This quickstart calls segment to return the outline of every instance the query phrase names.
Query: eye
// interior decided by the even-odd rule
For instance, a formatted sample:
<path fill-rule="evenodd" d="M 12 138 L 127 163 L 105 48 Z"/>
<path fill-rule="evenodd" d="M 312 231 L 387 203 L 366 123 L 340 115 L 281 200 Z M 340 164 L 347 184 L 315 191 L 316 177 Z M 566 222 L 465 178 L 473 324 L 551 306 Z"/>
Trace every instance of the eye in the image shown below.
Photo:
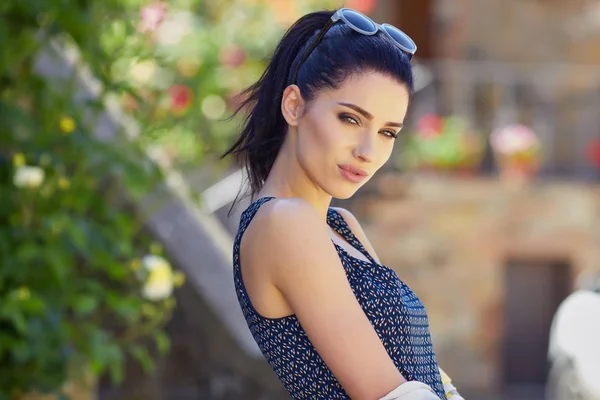
<path fill-rule="evenodd" d="M 360 125 L 358 120 L 352 116 L 348 114 L 342 113 L 343 114 L 339 114 L 338 117 L 343 123 L 351 125 Z"/>
<path fill-rule="evenodd" d="M 384 134 L 384 135 L 394 139 L 397 139 L 399 135 L 399 133 L 392 130 L 382 130 L 384 131 L 380 131 L 380 133 Z"/>

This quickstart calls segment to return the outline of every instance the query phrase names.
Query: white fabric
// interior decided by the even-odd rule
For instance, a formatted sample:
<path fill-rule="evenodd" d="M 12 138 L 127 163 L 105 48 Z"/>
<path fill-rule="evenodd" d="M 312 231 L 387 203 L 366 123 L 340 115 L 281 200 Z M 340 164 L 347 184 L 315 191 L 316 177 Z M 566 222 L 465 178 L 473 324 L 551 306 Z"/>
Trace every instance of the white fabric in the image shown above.
<path fill-rule="evenodd" d="M 600 381 L 598 374 L 600 368 L 600 294 L 585 290 L 580 290 L 572 294 L 563 301 L 556 313 L 553 322 L 550 335 L 549 357 L 552 361 L 564 355 L 573 360 L 577 373 L 586 389 L 596 396 L 600 396 Z"/>
<path fill-rule="evenodd" d="M 451 379 L 440 367 L 439 370 L 442 380 L 443 387 L 446 394 L 446 398 L 452 400 L 465 400 L 458 392 L 456 387 L 452 383 Z"/>
<path fill-rule="evenodd" d="M 402 384 L 389 393 L 385 396 L 378 400 L 439 400 L 439 398 L 431 388 L 427 385 L 423 383 L 415 381 L 411 381 Z"/>
<path fill-rule="evenodd" d="M 444 383 L 444 389 L 446 393 L 447 398 L 450 400 L 465 400 L 458 392 L 456 388 L 451 382 L 446 382 L 448 383 Z"/>

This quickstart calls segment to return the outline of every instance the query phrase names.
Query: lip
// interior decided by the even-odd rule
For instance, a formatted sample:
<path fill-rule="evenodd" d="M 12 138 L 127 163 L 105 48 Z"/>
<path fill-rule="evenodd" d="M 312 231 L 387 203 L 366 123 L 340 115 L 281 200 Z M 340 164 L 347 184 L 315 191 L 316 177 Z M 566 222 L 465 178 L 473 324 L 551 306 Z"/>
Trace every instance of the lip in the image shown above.
<path fill-rule="evenodd" d="M 359 168 L 349 164 L 339 165 L 341 175 L 349 181 L 353 183 L 360 183 L 365 180 L 368 175 L 367 172 Z"/>

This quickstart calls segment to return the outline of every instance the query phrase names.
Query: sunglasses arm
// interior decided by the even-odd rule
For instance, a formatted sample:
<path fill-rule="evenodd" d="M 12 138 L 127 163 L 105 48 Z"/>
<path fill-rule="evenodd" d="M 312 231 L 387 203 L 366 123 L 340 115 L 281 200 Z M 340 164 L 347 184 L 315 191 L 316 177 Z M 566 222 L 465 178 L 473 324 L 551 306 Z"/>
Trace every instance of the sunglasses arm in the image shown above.
<path fill-rule="evenodd" d="M 290 81 L 290 84 L 295 84 L 298 72 L 300 66 L 303 65 L 306 60 L 313 51 L 317 45 L 321 42 L 322 39 L 329 30 L 337 21 L 332 18 L 327 23 L 321 30 L 310 45 L 303 54 L 299 61 L 297 63 Z"/>

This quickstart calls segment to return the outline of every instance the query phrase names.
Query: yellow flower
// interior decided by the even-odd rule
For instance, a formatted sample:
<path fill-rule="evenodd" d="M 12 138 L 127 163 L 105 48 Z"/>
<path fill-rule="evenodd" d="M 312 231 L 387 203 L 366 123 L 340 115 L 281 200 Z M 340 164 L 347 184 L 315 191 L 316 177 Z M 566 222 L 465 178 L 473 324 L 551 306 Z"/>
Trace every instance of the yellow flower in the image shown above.
<path fill-rule="evenodd" d="M 64 190 L 68 189 L 70 186 L 70 181 L 66 178 L 63 177 L 59 179 L 58 184 L 59 188 L 63 189 Z"/>
<path fill-rule="evenodd" d="M 20 167 L 24 165 L 25 165 L 25 156 L 21 153 L 16 153 L 13 157 L 13 165 L 16 167 Z"/>
<path fill-rule="evenodd" d="M 26 300 L 30 298 L 30 292 L 28 288 L 23 286 L 24 287 L 20 287 L 17 292 L 17 295 L 20 300 Z"/>
<path fill-rule="evenodd" d="M 76 126 L 75 122 L 72 118 L 68 117 L 62 117 L 59 124 L 62 131 L 67 134 L 73 132 Z"/>
<path fill-rule="evenodd" d="M 183 57 L 177 61 L 177 67 L 178 70 L 183 76 L 190 77 L 194 76 L 197 73 L 201 66 L 201 62 L 198 58 L 188 57 Z"/>
<path fill-rule="evenodd" d="M 166 299 L 172 294 L 173 288 L 173 273 L 170 265 L 164 258 L 154 255 L 148 255 L 143 258 L 142 262 L 143 268 L 149 272 L 141 294 L 147 299 L 153 301 L 157 301 Z"/>

